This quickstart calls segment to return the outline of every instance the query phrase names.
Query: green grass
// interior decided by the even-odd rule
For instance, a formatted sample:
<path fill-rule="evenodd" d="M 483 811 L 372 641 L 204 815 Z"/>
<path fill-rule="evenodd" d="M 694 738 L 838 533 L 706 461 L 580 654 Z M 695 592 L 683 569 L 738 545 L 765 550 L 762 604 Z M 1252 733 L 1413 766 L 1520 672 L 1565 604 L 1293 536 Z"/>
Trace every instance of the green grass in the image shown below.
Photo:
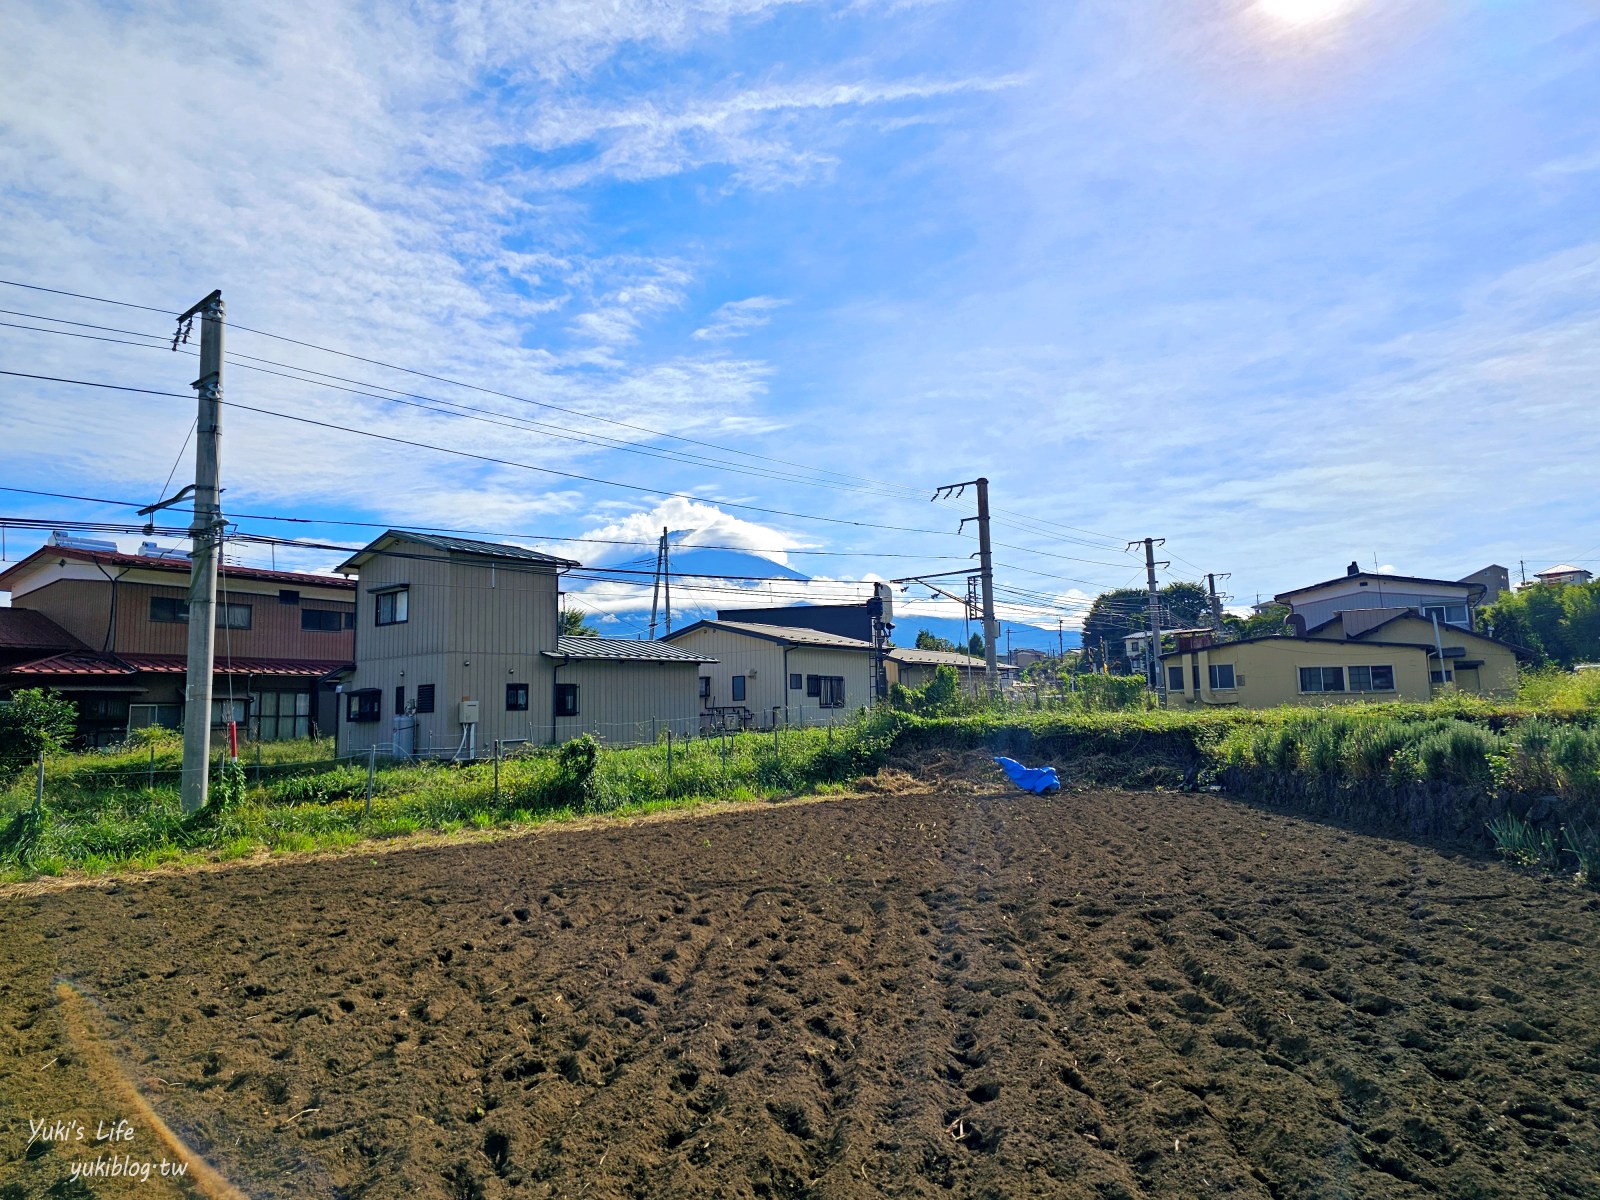
<path fill-rule="evenodd" d="M 497 795 L 492 764 L 379 763 L 368 814 L 366 765 L 337 760 L 328 741 L 279 743 L 245 750 L 243 797 L 198 821 L 183 818 L 177 792 L 180 745 L 174 737 L 101 752 L 62 755 L 47 761 L 43 820 L 32 822 L 33 780 L 25 774 L 0 790 L 0 830 L 18 830 L 17 846 L 0 837 L 0 881 L 71 872 L 98 874 L 157 865 L 333 849 L 416 834 L 522 828 L 597 813 L 636 815 L 720 800 L 747 802 L 806 793 L 832 793 L 895 756 L 911 759 L 944 751 L 977 751 L 1055 763 L 1071 781 L 1134 786 L 1227 785 L 1260 798 L 1381 824 L 1417 826 L 1420 811 L 1437 825 L 1440 812 L 1483 837 L 1489 821 L 1507 813 L 1525 821 L 1535 800 L 1543 804 L 1537 833 L 1600 826 L 1600 710 L 1588 705 L 1589 682 L 1539 675 L 1509 704 L 1458 695 L 1426 704 L 1353 704 L 1327 708 L 1108 711 L 1069 706 L 1000 706 L 948 716 L 922 716 L 884 708 L 845 726 L 782 732 L 673 742 L 643 747 L 585 752 L 566 760 L 553 748 L 530 748 L 502 762 Z M 1582 840 L 1556 858 L 1587 856 L 1589 841 Z"/>

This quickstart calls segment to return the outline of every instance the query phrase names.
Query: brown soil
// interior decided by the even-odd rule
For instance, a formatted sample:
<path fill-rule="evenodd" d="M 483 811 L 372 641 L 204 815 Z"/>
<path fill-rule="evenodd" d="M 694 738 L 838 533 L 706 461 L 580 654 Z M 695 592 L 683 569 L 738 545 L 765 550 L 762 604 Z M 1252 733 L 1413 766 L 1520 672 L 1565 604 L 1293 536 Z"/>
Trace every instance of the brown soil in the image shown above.
<path fill-rule="evenodd" d="M 0 1197 L 211 1195 L 203 1185 L 70 1184 L 67 1164 L 100 1151 L 68 1141 L 25 1155 L 29 1116 L 130 1119 L 135 1157 L 161 1158 L 162 1143 L 111 1074 L 144 1096 L 186 1146 L 249 1197 L 683 1197 L 1592 1196 L 1600 1194 L 1600 904 L 1591 893 L 1482 862 L 1201 797 L 1098 792 L 1039 799 L 954 779 L 931 794 L 903 774 L 885 778 L 874 795 L 338 860 L 234 868 L 0 899 Z"/>

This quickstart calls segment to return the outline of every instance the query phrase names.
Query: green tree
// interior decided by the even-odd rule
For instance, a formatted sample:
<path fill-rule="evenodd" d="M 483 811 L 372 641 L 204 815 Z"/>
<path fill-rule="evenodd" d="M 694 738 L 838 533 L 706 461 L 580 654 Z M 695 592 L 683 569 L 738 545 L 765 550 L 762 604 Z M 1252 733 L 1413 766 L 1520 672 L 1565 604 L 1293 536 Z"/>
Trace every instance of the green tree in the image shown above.
<path fill-rule="evenodd" d="M 1552 585 L 1540 584 L 1501 596 L 1497 603 L 1478 611 L 1478 627 L 1500 640 L 1523 646 L 1533 652 L 1538 662 L 1569 667 L 1579 662 L 1600 660 L 1600 581 L 1586 584 Z"/>
<path fill-rule="evenodd" d="M 1082 644 L 1097 666 L 1101 666 L 1102 642 L 1106 661 L 1114 674 L 1126 674 L 1129 669 L 1122 640 L 1131 634 L 1148 628 L 1148 592 L 1140 589 L 1124 588 L 1103 593 L 1094 600 L 1083 625 Z M 1202 585 L 1179 581 L 1159 589 L 1164 628 L 1191 627 L 1209 623 L 1209 594 Z"/>
<path fill-rule="evenodd" d="M 587 613 L 580 609 L 563 609 L 560 614 L 560 635 L 567 636 L 599 637 L 598 630 L 586 623 Z"/>
<path fill-rule="evenodd" d="M 967 653 L 974 657 L 984 657 L 986 652 L 984 638 L 980 633 L 973 633 L 970 638 L 967 647 Z"/>
<path fill-rule="evenodd" d="M 925 629 L 920 629 L 917 633 L 915 641 L 915 648 L 922 650 L 946 652 L 952 653 L 959 652 L 956 644 Z"/>
<path fill-rule="evenodd" d="M 1281 635 L 1285 632 L 1285 623 L 1291 611 L 1288 605 L 1272 603 L 1259 612 L 1243 618 L 1226 613 L 1223 618 L 1223 629 L 1234 637 L 1241 638 Z"/>
<path fill-rule="evenodd" d="M 38 689 L 17 691 L 8 703 L 0 706 L 0 774 L 11 774 L 37 760 L 41 753 L 52 753 L 63 749 L 74 736 L 77 711 L 74 703 L 58 695 Z"/>

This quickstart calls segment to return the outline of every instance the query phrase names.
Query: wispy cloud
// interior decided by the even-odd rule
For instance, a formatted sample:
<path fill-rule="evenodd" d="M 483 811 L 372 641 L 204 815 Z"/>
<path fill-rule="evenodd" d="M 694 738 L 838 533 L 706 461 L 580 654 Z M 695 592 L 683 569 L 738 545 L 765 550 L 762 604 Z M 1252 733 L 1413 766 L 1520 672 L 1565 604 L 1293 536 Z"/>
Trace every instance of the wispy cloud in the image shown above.
<path fill-rule="evenodd" d="M 788 302 L 765 296 L 757 296 L 741 300 L 724 303 L 710 317 L 707 324 L 693 331 L 691 335 L 694 339 L 704 341 L 720 341 L 741 337 L 770 323 L 772 312 Z"/>

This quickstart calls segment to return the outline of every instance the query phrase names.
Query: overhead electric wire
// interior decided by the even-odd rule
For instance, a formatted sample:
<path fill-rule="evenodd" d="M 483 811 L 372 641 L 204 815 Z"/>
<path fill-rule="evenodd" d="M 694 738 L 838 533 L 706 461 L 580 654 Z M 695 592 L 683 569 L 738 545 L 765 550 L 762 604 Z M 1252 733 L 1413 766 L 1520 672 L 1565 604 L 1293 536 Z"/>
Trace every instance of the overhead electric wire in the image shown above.
<path fill-rule="evenodd" d="M 230 328 L 396 371 L 468 389 L 615 425 L 648 435 L 672 440 L 830 476 L 842 481 L 862 482 L 908 495 L 921 494 L 921 490 L 905 485 L 811 466 L 646 427 L 545 401 L 535 400 L 458 380 L 343 351 L 230 321 Z M 176 315 L 169 310 L 96 296 L 1 279 L 0 284 L 169 315 Z M 1008 515 L 1040 526 L 1086 534 L 1113 542 L 1117 540 L 1111 535 L 1054 522 L 996 507 L 992 512 Z M 1039 528 L 1026 531 L 1040 533 Z"/>

